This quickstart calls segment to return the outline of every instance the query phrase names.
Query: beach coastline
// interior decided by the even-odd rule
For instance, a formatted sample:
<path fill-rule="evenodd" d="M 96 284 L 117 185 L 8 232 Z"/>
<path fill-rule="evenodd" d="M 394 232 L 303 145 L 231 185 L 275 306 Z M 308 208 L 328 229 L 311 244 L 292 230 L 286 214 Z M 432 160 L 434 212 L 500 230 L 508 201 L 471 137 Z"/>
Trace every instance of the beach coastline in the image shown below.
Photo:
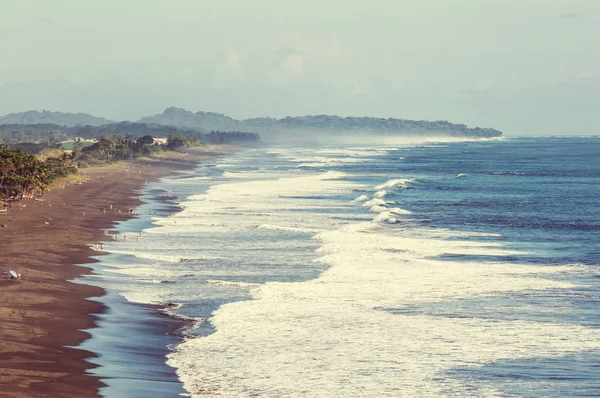
<path fill-rule="evenodd" d="M 148 182 L 194 168 L 200 163 L 226 154 L 235 150 L 234 146 L 206 146 L 183 153 L 168 153 L 158 158 L 140 160 L 81 170 L 85 181 L 56 187 L 41 197 L 16 204 L 5 214 L 0 215 L 0 267 L 3 272 L 12 269 L 24 275 L 21 280 L 0 280 L 0 373 L 2 377 L 2 392 L 13 397 L 99 397 L 98 389 L 104 386 L 100 378 L 89 373 L 96 365 L 89 361 L 96 353 L 76 348 L 91 335 L 83 330 L 93 328 L 105 308 L 104 304 L 88 299 L 103 296 L 106 292 L 101 288 L 71 281 L 93 271 L 89 266 L 102 251 L 90 248 L 98 243 L 101 250 L 102 240 L 107 238 L 102 231 L 135 215 L 129 211 L 140 204 L 137 194 Z M 163 334 L 177 327 L 176 322 L 164 322 Z"/>

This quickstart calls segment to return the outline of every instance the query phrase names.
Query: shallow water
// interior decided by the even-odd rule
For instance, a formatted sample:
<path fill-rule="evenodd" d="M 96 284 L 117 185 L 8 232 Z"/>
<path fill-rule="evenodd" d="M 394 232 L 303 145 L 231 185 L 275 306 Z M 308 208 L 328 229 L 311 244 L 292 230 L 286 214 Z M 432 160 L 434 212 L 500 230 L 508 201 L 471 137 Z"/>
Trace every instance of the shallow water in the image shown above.
<path fill-rule="evenodd" d="M 254 396 L 586 396 L 600 394 L 597 374 L 600 361 L 600 317 L 597 310 L 600 300 L 598 207 L 594 204 L 600 190 L 600 141 L 596 138 L 541 138 L 467 142 L 391 143 L 324 148 L 283 147 L 251 149 L 177 177 L 169 178 L 148 187 L 140 213 L 158 209 L 159 214 L 120 224 L 121 234 L 143 232 L 141 239 L 105 245 L 114 254 L 101 259 L 107 268 L 102 282 L 130 300 L 144 303 L 177 302 L 183 306 L 172 311 L 196 319 L 197 325 L 168 358 L 191 395 Z M 163 192 L 183 209 L 174 215 L 162 210 Z"/>

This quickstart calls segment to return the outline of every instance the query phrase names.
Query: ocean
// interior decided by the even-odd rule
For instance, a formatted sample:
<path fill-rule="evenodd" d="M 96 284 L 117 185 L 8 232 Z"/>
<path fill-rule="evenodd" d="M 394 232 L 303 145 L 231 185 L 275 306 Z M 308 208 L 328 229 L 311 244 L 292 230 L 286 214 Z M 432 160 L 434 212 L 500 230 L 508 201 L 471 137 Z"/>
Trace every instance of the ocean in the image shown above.
<path fill-rule="evenodd" d="M 146 203 L 138 208 L 139 217 L 119 224 L 117 230 L 129 239 L 104 245 L 112 254 L 100 257 L 102 272 L 91 279 L 133 303 L 173 303 L 170 313 L 194 321 L 183 340 L 172 339 L 168 360 L 191 397 L 389 397 L 420 396 L 559 397 L 600 395 L 600 206 L 600 137 L 546 137 L 467 141 L 454 139 L 396 140 L 332 143 L 309 146 L 269 146 L 246 149 L 185 173 L 149 184 L 140 197 Z M 117 397 L 121 382 L 110 382 L 104 395 Z M 96 373 L 118 379 L 114 373 L 101 366 Z M 107 319 L 121 319 L 115 309 Z M 176 390 L 165 388 L 164 397 Z"/>

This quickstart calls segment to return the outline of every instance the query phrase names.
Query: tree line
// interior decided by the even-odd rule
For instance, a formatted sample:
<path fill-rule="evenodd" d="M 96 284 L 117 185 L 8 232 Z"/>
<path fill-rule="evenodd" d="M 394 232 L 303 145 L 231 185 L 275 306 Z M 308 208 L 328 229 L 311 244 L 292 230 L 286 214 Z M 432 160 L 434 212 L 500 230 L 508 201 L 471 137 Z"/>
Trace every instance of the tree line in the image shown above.
<path fill-rule="evenodd" d="M 238 131 L 214 131 L 208 132 L 199 128 L 182 128 L 168 125 L 125 122 L 121 122 L 98 126 L 92 125 L 67 127 L 49 123 L 24 125 L 18 124 L 0 124 L 0 143 L 15 145 L 25 143 L 42 143 L 55 146 L 62 142 L 79 138 L 99 140 L 103 138 L 118 137 L 134 141 L 143 136 L 160 137 L 177 136 L 187 137 L 192 136 L 209 143 L 245 143 L 261 140 L 257 133 L 249 133 Z"/>
<path fill-rule="evenodd" d="M 5 145 L 0 145 L 0 202 L 10 202 L 41 195 L 50 183 L 59 177 L 63 177 L 76 171 L 75 167 L 68 163 L 66 157 L 60 158 L 49 158 L 44 161 L 39 160 L 36 156 L 11 148 Z"/>
<path fill-rule="evenodd" d="M 45 190 L 54 180 L 77 172 L 77 168 L 106 164 L 122 160 L 151 156 L 163 151 L 178 150 L 204 145 L 204 141 L 199 137 L 194 135 L 172 134 L 168 135 L 164 144 L 158 142 L 150 135 L 145 135 L 137 138 L 119 133 L 105 135 L 91 145 L 86 146 L 80 141 L 75 143 L 71 152 L 57 150 L 55 146 L 49 143 L 20 143 L 8 145 L 0 144 L 0 202 L 11 202 L 42 195 Z M 213 132 L 206 135 L 210 143 L 217 143 L 258 140 L 258 135 L 238 132 Z M 48 156 L 44 161 L 38 159 L 39 154 L 49 150 L 56 156 Z"/>

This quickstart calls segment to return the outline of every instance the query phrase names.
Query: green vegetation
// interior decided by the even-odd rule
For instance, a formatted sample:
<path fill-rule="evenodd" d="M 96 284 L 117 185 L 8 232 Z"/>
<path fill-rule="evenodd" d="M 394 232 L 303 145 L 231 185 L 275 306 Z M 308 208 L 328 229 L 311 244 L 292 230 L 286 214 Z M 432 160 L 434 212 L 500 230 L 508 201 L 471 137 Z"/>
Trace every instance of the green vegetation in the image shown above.
<path fill-rule="evenodd" d="M 148 156 L 165 150 L 168 148 L 162 145 L 154 144 L 154 140 L 152 136 L 144 136 L 135 140 L 124 138 L 120 135 L 116 134 L 101 139 L 97 142 L 89 146 L 84 147 L 75 145 L 72 155 L 75 163 L 81 167 L 110 163 L 116 161 Z"/>
<path fill-rule="evenodd" d="M 172 150 L 188 148 L 194 146 L 198 146 L 202 144 L 202 142 L 199 137 L 196 137 L 191 135 L 187 136 L 177 134 L 167 136 L 167 147 Z"/>
<path fill-rule="evenodd" d="M 38 124 L 22 125 L 16 124 L 0 125 L 0 143 L 12 145 L 26 143 L 46 144 L 50 146 L 62 145 L 63 149 L 69 150 L 83 147 L 103 138 L 117 137 L 117 139 L 135 141 L 141 137 L 193 136 L 204 142 L 215 143 L 245 143 L 261 139 L 256 133 L 244 133 L 237 131 L 213 131 L 207 134 L 203 128 L 180 128 L 168 125 L 122 122 L 98 126 L 79 126 L 69 127 L 52 124 Z"/>
<path fill-rule="evenodd" d="M 203 136 L 203 138 L 206 142 L 214 144 L 239 143 L 255 142 L 260 140 L 260 136 L 256 133 L 250 133 L 234 131 L 230 132 L 212 131 L 212 132 Z"/>
<path fill-rule="evenodd" d="M 47 170 L 45 164 L 32 155 L 27 154 L 23 152 L 11 149 L 5 146 L 0 146 L 0 201 L 10 201 L 19 200 L 25 197 L 30 197 L 36 194 L 41 194 L 48 183 Z"/>
<path fill-rule="evenodd" d="M 36 124 L 32 125 L 12 124 L 4 124 L 0 126 L 0 144 L 14 144 L 27 142 L 34 143 L 45 142 L 53 145 L 68 139 L 69 135 L 67 131 L 61 126 L 53 124 Z"/>
<path fill-rule="evenodd" d="M 10 124 L 0 125 L 0 202 L 8 202 L 39 195 L 55 180 L 77 172 L 77 168 L 98 165 L 104 165 L 118 161 L 151 156 L 164 151 L 180 150 L 209 143 L 244 143 L 260 140 L 256 133 L 228 132 L 213 131 L 207 134 L 201 129 L 185 129 L 167 125 L 122 122 L 94 126 L 90 125 L 69 127 L 51 123 L 29 124 Z M 167 137 L 156 143 L 154 137 Z M 57 114 L 48 112 L 49 117 Z M 61 118 L 67 114 L 58 114 Z"/>
<path fill-rule="evenodd" d="M 73 157 L 66 153 L 63 153 L 60 158 L 50 157 L 43 161 L 39 159 L 35 156 L 9 147 L 4 145 L 0 145 L 0 202 L 10 202 L 41 195 L 47 187 L 50 184 L 58 178 L 65 177 L 76 172 L 76 167 L 73 166 Z"/>

